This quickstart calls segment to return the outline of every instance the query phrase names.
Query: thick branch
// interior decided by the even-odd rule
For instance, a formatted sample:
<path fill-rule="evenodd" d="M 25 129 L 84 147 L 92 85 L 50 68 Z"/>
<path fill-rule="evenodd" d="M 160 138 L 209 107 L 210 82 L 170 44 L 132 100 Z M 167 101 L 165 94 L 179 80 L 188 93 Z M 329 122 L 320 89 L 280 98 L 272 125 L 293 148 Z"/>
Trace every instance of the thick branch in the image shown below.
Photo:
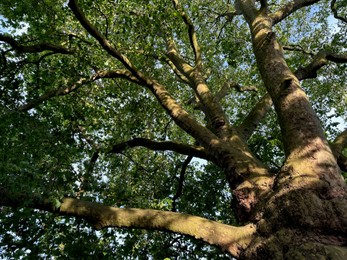
<path fill-rule="evenodd" d="M 267 94 L 262 97 L 249 113 L 243 121 L 239 126 L 239 131 L 243 136 L 246 141 L 253 133 L 260 122 L 271 108 L 273 103 L 271 98 L 269 94 Z"/>
<path fill-rule="evenodd" d="M 71 54 L 74 52 L 73 51 L 58 45 L 56 45 L 49 43 L 41 43 L 33 45 L 28 45 L 26 46 L 21 44 L 13 38 L 10 36 L 3 34 L 0 33 L 0 41 L 4 42 L 8 44 L 15 50 L 21 53 L 37 53 L 45 51 L 52 51 L 55 53 L 67 54 Z"/>
<path fill-rule="evenodd" d="M 28 103 L 19 107 L 18 110 L 23 112 L 31 109 L 49 99 L 53 97 L 65 95 L 69 94 L 82 86 L 86 84 L 102 78 L 125 78 L 130 81 L 138 83 L 138 80 L 132 76 L 130 72 L 126 70 L 115 70 L 113 71 L 100 71 L 93 75 L 89 78 L 81 78 L 75 83 L 67 87 L 66 86 L 60 87 L 56 89 L 50 90 L 46 92 L 37 98 L 28 102 Z"/>
<path fill-rule="evenodd" d="M 181 16 L 182 17 L 184 22 L 187 26 L 188 28 L 188 32 L 190 41 L 195 57 L 195 66 L 198 68 L 200 68 L 202 64 L 202 60 L 200 46 L 199 46 L 196 33 L 193 23 L 187 14 L 188 13 L 185 13 L 181 5 L 178 0 L 172 0 L 173 3 L 176 10 L 180 12 Z"/>
<path fill-rule="evenodd" d="M 191 66 L 182 58 L 178 52 L 174 42 L 170 38 L 167 42 L 167 46 L 168 50 L 167 54 L 169 58 L 180 72 L 187 78 L 192 88 L 196 94 L 202 106 L 201 107 L 207 119 L 212 127 L 216 129 L 220 126 L 223 126 L 228 124 L 226 116 L 222 108 L 217 100 L 213 95 L 207 85 L 203 77 L 200 72 Z"/>
<path fill-rule="evenodd" d="M 133 139 L 113 146 L 109 153 L 119 153 L 123 151 L 128 148 L 139 147 L 145 147 L 151 150 L 162 151 L 173 151 L 181 154 L 188 155 L 208 160 L 209 156 L 205 149 L 202 147 L 193 146 L 181 143 L 174 142 L 170 141 L 162 141 L 162 142 L 150 140 L 145 138 L 135 138 Z"/>
<path fill-rule="evenodd" d="M 182 58 L 177 49 L 174 40 L 170 38 L 168 38 L 166 42 L 167 48 L 167 56 L 172 63 L 173 64 L 169 64 L 174 70 L 176 74 L 180 75 L 180 74 L 184 76 L 189 82 L 189 84 L 192 84 L 190 77 L 190 76 L 194 69 L 191 65 Z"/>
<path fill-rule="evenodd" d="M 258 68 L 260 72 L 265 86 L 273 101 L 281 130 L 286 160 L 284 167 L 286 174 L 278 176 L 283 179 L 283 183 L 290 185 L 295 182 L 296 186 L 299 182 L 303 187 L 309 183 L 301 180 L 305 180 L 308 176 L 312 179 L 311 183 L 320 182 L 323 180 L 328 180 L 332 187 L 331 194 L 343 194 L 345 188 L 345 184 L 338 175 L 336 161 L 328 144 L 321 125 L 306 95 L 300 86 L 299 81 L 288 66 L 285 60 L 281 46 L 277 40 L 275 34 L 272 29 L 273 25 L 272 19 L 265 13 L 260 12 L 253 20 L 246 14 L 249 0 L 240 0 L 241 4 L 241 10 L 245 17 L 251 30 L 254 53 L 257 61 Z M 297 6 L 294 9 L 299 7 L 298 3 L 305 5 L 311 3 L 310 1 L 296 1 Z M 325 169 L 330 166 L 332 170 L 328 173 Z M 291 177 L 287 179 L 287 171 L 290 171 Z M 319 160 L 312 160 L 307 158 L 319 158 Z M 326 168 L 320 166 L 324 164 Z"/>
<path fill-rule="evenodd" d="M 125 56 L 112 46 L 106 38 L 90 23 L 79 8 L 75 0 L 69 0 L 69 6 L 81 24 L 100 44 L 108 53 L 120 61 L 141 83 L 138 83 L 149 88 L 164 108 L 172 117 L 177 124 L 185 131 L 194 137 L 206 144 L 210 143 L 214 137 L 212 133 L 207 133 L 205 128 L 197 122 L 175 101 L 164 87 L 158 83 L 146 77 L 133 66 L 126 56 Z M 173 61 L 176 67 L 180 69 L 178 65 Z"/>
<path fill-rule="evenodd" d="M 18 193 L 10 192 L 0 187 L 0 205 L 12 207 L 29 207 L 64 215 L 85 219 L 94 224 L 95 228 L 99 229 L 108 227 L 137 228 L 167 231 L 187 235 L 204 241 L 211 245 L 217 246 L 233 255 L 234 257 L 238 257 L 241 250 L 248 246 L 255 234 L 256 230 L 255 226 L 251 224 L 241 227 L 234 227 L 203 218 L 181 213 L 146 209 L 137 209 L 133 208 L 123 209 L 106 206 L 98 203 L 83 201 L 71 198 L 65 198 L 61 201 L 60 205 L 56 205 L 37 196 L 31 197 Z"/>
<path fill-rule="evenodd" d="M 302 8 L 316 3 L 320 1 L 321 0 L 295 0 L 291 2 L 280 8 L 280 9 L 273 13 L 269 15 L 272 20 L 273 20 L 273 24 L 275 24 L 281 21 L 296 11 Z"/>
<path fill-rule="evenodd" d="M 166 58 L 163 58 L 164 62 L 168 64 L 171 68 L 173 71 L 181 81 L 189 85 L 192 83 L 187 79 L 187 78 L 176 66 L 168 57 L 164 57 Z"/>
<path fill-rule="evenodd" d="M 324 66 L 328 64 L 329 61 L 337 63 L 347 63 L 347 54 L 335 54 L 329 51 L 328 51 L 322 50 L 324 51 L 320 51 L 313 59 L 312 62 L 305 67 L 303 68 L 299 68 L 295 73 L 296 77 L 300 80 L 302 80 L 312 78 L 316 78 L 317 76 L 317 71 Z"/>

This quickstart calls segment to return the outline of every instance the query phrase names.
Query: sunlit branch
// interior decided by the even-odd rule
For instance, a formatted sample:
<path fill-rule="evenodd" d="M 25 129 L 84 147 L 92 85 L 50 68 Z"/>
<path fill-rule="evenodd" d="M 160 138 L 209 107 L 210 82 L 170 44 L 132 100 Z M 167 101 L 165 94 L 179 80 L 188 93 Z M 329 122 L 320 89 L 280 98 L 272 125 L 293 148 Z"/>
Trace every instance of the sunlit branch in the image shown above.
<path fill-rule="evenodd" d="M 275 24 L 281 21 L 296 11 L 302 8 L 316 3 L 320 1 L 321 0 L 295 0 L 291 2 L 282 7 L 275 12 L 271 14 L 269 14 L 270 18 L 272 18 L 273 24 Z"/>
<path fill-rule="evenodd" d="M 153 94 L 157 99 L 160 104 L 167 112 L 171 117 L 176 124 L 184 131 L 194 138 L 202 145 L 205 147 L 209 146 L 211 142 L 218 139 L 218 137 L 189 114 L 186 110 L 184 110 L 181 106 L 171 95 L 166 89 L 165 87 L 154 80 L 147 80 L 145 85 Z"/>
<path fill-rule="evenodd" d="M 3 34 L 0 33 L 0 41 L 4 42 L 8 44 L 15 50 L 21 53 L 37 53 L 47 51 L 52 51 L 55 53 L 67 54 L 71 54 L 74 52 L 73 51 L 58 45 L 56 45 L 49 43 L 41 43 L 33 45 L 23 45 L 10 36 Z"/>
<path fill-rule="evenodd" d="M 49 200 L 38 195 L 31 195 L 18 192 L 8 191 L 6 188 L 0 187 L 0 206 L 35 208 L 60 215 L 65 215 L 84 219 L 91 223 L 97 229 L 113 227 L 120 228 L 137 228 L 167 231 L 187 235 L 206 242 L 211 245 L 214 245 L 231 254 L 235 257 L 238 257 L 242 249 L 245 249 L 249 245 L 256 233 L 256 227 L 252 224 L 244 226 L 238 227 L 223 224 L 219 222 L 191 215 L 168 211 L 163 211 L 147 209 L 129 208 L 124 209 L 107 206 L 94 202 L 81 200 L 70 198 L 63 198 L 60 202 Z"/>
<path fill-rule="evenodd" d="M 173 4 L 175 8 L 180 14 L 184 22 L 187 26 L 188 28 L 188 32 L 191 45 L 194 52 L 195 58 L 195 65 L 197 68 L 201 68 L 202 62 L 201 52 L 200 47 L 198 43 L 196 32 L 194 27 L 193 23 L 187 14 L 183 9 L 180 3 L 179 4 L 179 0 L 172 0 Z"/>
<path fill-rule="evenodd" d="M 336 4 L 336 0 L 332 0 L 331 5 L 331 9 L 333 13 L 335 18 L 340 20 L 346 23 L 347 23 L 347 18 L 345 17 L 341 17 L 343 16 L 338 15 L 338 12 Z"/>
<path fill-rule="evenodd" d="M 142 75 L 140 75 L 139 71 L 135 68 L 129 60 L 129 59 L 113 46 L 111 44 L 89 21 L 85 16 L 81 9 L 79 7 L 76 0 L 70 0 L 68 4 L 68 5 L 80 23 L 88 32 L 88 33 L 96 39 L 102 47 L 105 50 L 112 56 L 119 60 L 136 78 L 140 80 L 142 79 Z"/>
<path fill-rule="evenodd" d="M 241 14 L 245 17 L 248 22 L 254 20 L 258 12 L 257 8 L 255 6 L 255 0 L 235 0 L 235 6 L 236 12 L 237 14 Z"/>
<path fill-rule="evenodd" d="M 191 85 L 191 80 L 190 78 L 192 73 L 194 69 L 191 65 L 186 62 L 179 53 L 176 47 L 174 40 L 170 38 L 168 38 L 166 42 L 167 46 L 167 56 L 169 60 L 170 60 L 172 64 L 170 67 L 175 68 L 176 72 L 174 73 L 178 74 L 178 73 L 185 77 L 189 82 Z"/>
<path fill-rule="evenodd" d="M 238 126 L 239 131 L 243 136 L 246 141 L 253 133 L 259 124 L 261 120 L 265 117 L 267 113 L 271 108 L 273 103 L 271 98 L 269 94 L 267 94 L 262 97 L 245 118 L 242 123 Z"/>
<path fill-rule="evenodd" d="M 61 96 L 69 94 L 74 91 L 75 91 L 82 86 L 99 79 L 104 78 L 125 78 L 133 82 L 138 83 L 138 81 L 129 71 L 125 70 L 116 70 L 112 71 L 101 71 L 95 74 L 89 78 L 80 78 L 78 81 L 71 85 L 66 87 L 67 86 L 60 87 L 56 89 L 50 90 L 46 92 L 37 98 L 19 107 L 17 111 L 27 111 L 42 103 L 47 100 L 51 99 L 52 97 Z"/>
<path fill-rule="evenodd" d="M 299 68 L 295 73 L 296 77 L 300 80 L 302 80 L 310 78 L 316 78 L 317 76 L 317 71 L 324 66 L 328 64 L 329 61 L 337 63 L 347 63 L 347 54 L 335 54 L 328 51 L 322 50 L 324 51 L 320 51 L 313 59 L 312 62 L 305 67 L 303 68 Z"/>
<path fill-rule="evenodd" d="M 149 139 L 143 138 L 134 138 L 134 139 L 121 143 L 117 144 L 113 146 L 109 153 L 119 153 L 129 148 L 138 147 L 143 147 L 147 148 L 151 150 L 160 151 L 172 151 L 177 153 L 196 157 L 208 160 L 209 156 L 206 150 L 202 147 L 194 146 L 182 143 L 175 142 L 171 141 L 154 141 Z"/>
<path fill-rule="evenodd" d="M 191 66 L 183 60 L 183 59 L 179 54 L 173 41 L 169 39 L 167 42 L 167 46 L 168 50 L 167 54 L 169 58 L 180 72 L 188 79 L 191 86 L 195 92 L 202 106 L 202 110 L 208 119 L 211 123 L 211 125 L 215 126 L 217 122 L 223 122 L 222 126 L 227 125 L 226 117 L 220 105 L 209 89 L 202 75 Z"/>
<path fill-rule="evenodd" d="M 170 66 L 173 71 L 181 81 L 189 85 L 190 83 L 191 85 L 191 83 L 184 74 L 181 73 L 181 72 L 169 58 L 166 58 L 164 61 Z"/>

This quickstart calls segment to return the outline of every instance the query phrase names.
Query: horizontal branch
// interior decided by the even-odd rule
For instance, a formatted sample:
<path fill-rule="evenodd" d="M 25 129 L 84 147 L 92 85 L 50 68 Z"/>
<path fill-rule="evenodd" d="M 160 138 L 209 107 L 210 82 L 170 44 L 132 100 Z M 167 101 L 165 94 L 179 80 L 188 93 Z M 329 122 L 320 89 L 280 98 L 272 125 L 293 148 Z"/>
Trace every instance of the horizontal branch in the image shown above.
<path fill-rule="evenodd" d="M 186 155 L 190 155 L 196 157 L 209 160 L 209 156 L 205 148 L 196 146 L 192 146 L 187 144 L 170 141 L 162 141 L 162 142 L 150 140 L 145 138 L 134 138 L 134 139 L 121 143 L 117 144 L 113 146 L 109 153 L 119 153 L 123 151 L 128 148 L 139 147 L 143 147 L 147 148 L 151 150 L 160 151 L 171 151 Z"/>
<path fill-rule="evenodd" d="M 23 45 L 21 44 L 11 36 L 3 34 L 0 33 L 0 41 L 4 42 L 8 44 L 15 50 L 21 53 L 37 53 L 45 51 L 52 51 L 55 53 L 67 54 L 71 54 L 74 52 L 73 51 L 58 45 L 53 44 L 49 43 L 41 43 L 33 45 Z"/>
<path fill-rule="evenodd" d="M 18 110 L 22 112 L 27 111 L 48 100 L 53 97 L 66 95 L 71 93 L 71 92 L 75 91 L 82 86 L 86 84 L 102 78 L 124 78 L 128 80 L 133 82 L 138 83 L 138 80 L 134 77 L 132 75 L 129 71 L 125 70 L 115 70 L 111 71 L 101 71 L 96 73 L 88 78 L 80 78 L 78 81 L 71 85 L 66 87 L 67 86 L 60 87 L 46 92 L 37 98 L 19 107 Z"/>
<path fill-rule="evenodd" d="M 100 229 L 109 227 L 128 228 L 138 228 L 152 230 L 158 230 L 172 232 L 190 236 L 203 241 L 211 245 L 214 245 L 231 254 L 235 257 L 239 256 L 241 250 L 246 248 L 250 243 L 256 232 L 255 226 L 251 224 L 241 227 L 236 227 L 199 217 L 191 215 L 173 212 L 145 209 L 128 208 L 124 209 L 106 206 L 95 202 L 83 201 L 71 198 L 64 198 L 58 203 L 53 203 L 38 196 L 31 196 L 16 192 L 10 192 L 5 189 L 0 187 L 0 205 L 12 207 L 26 207 L 33 208 L 55 213 L 61 215 L 66 215 L 84 219 L 92 223 L 96 229 Z"/>
<path fill-rule="evenodd" d="M 347 54 L 336 54 L 329 51 L 321 50 L 323 51 L 318 52 L 318 54 L 314 56 L 312 62 L 305 67 L 304 68 L 300 68 L 295 72 L 295 76 L 300 80 L 302 80 L 312 78 L 316 78 L 317 76 L 317 71 L 324 66 L 328 64 L 329 61 L 337 63 L 347 63 Z"/>
<path fill-rule="evenodd" d="M 217 101 L 221 101 L 230 91 L 231 89 L 235 89 L 239 92 L 253 91 L 257 91 L 258 90 L 257 87 L 253 86 L 241 86 L 240 84 L 233 82 L 227 82 L 223 84 L 223 85 L 220 89 L 215 95 L 215 99 L 216 97 Z"/>
<path fill-rule="evenodd" d="M 273 13 L 269 15 L 273 22 L 273 24 L 275 24 L 281 21 L 296 11 L 304 7 L 309 6 L 316 3 L 320 1 L 321 0 L 295 0 L 291 2 L 280 8 L 280 9 Z"/>
<path fill-rule="evenodd" d="M 306 50 L 301 46 L 296 44 L 294 45 L 288 45 L 282 46 L 283 50 L 296 51 L 303 52 L 301 53 L 307 54 L 311 56 L 314 56 L 314 53 L 311 51 Z"/>

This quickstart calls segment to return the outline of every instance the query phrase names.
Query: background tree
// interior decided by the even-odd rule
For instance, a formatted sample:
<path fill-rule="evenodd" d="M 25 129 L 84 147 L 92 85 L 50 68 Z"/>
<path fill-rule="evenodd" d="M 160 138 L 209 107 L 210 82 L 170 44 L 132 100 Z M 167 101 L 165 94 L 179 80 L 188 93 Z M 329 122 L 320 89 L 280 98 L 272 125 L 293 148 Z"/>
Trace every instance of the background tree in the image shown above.
<path fill-rule="evenodd" d="M 262 0 L 210 1 L 202 0 L 100 1 L 2 0 L 0 6 L 1 21 L 0 46 L 1 54 L 0 91 L 1 137 L 0 192 L 1 218 L 1 257 L 128 258 L 160 259 L 169 258 L 190 258 L 291 259 L 344 258 L 347 254 L 347 188 L 341 173 L 347 171 L 346 147 L 347 143 L 347 130 L 343 130 L 346 116 L 346 45 L 346 0 L 321 1 L 317 0 L 271 1 Z"/>

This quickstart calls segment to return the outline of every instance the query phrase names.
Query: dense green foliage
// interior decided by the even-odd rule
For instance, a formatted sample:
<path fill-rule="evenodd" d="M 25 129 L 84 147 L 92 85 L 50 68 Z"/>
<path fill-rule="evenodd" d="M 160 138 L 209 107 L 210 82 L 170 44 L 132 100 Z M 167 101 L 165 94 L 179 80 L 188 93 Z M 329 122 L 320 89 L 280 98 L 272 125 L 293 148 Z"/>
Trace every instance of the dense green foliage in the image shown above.
<path fill-rule="evenodd" d="M 47 100 L 38 103 L 30 110 L 21 111 L 24 105 L 55 89 L 67 88 L 82 79 L 86 81 L 97 71 L 120 69 L 125 67 L 100 47 L 99 43 L 80 25 L 64 0 L 2 0 L 0 4 L 1 33 L 12 37 L 25 47 L 49 42 L 70 51 L 66 53 L 52 50 L 29 52 L 0 40 L 0 187 L 17 191 L 47 195 L 49 200 L 56 201 L 65 196 L 76 197 L 115 206 L 171 210 L 174 202 L 176 210 L 231 224 L 236 224 L 230 205 L 232 199 L 223 173 L 211 163 L 194 158 L 186 169 L 182 195 L 178 194 L 182 166 L 187 157 L 168 151 L 152 151 L 145 148 L 127 149 L 118 154 L 109 153 L 113 145 L 138 137 L 156 140 L 168 140 L 194 144 L 194 140 L 177 127 L 150 92 L 143 87 L 123 79 L 102 79 L 86 82 L 67 95 L 53 96 Z M 228 259 L 226 255 L 200 242 L 178 235 L 155 231 L 108 229 L 96 231 L 85 221 L 41 212 L 37 210 L 0 207 L 0 258 L 73 258 L 147 259 L 203 259 Z M 193 63 L 194 56 L 190 44 L 186 25 L 170 1 L 118 0 L 84 0 L 78 2 L 89 21 L 119 50 L 128 57 L 138 70 L 162 83 L 184 107 L 204 124 L 204 116 L 196 107 L 192 90 L 173 73 L 166 60 L 166 38 L 174 39 L 182 56 Z M 238 91 L 232 88 L 221 102 L 231 122 L 237 124 L 241 122 L 254 105 L 265 94 L 255 62 L 247 25 L 241 16 L 233 16 L 234 7 L 231 1 L 181 0 L 182 5 L 194 24 L 203 55 L 203 68 L 209 88 L 216 94 L 225 83 L 236 82 L 242 86 L 255 86 L 258 91 Z M 347 51 L 347 25 L 342 21 L 334 18 L 328 1 L 322 1 L 317 4 L 297 12 L 275 27 L 280 43 L 289 48 L 285 52 L 288 64 L 294 71 L 307 65 L 322 48 L 339 52 Z M 331 63 L 320 70 L 318 78 L 306 80 L 303 85 L 331 141 L 344 126 L 347 116 L 347 97 L 346 93 L 347 65 Z M 248 142 L 252 150 L 264 163 L 273 168 L 280 167 L 284 158 L 281 135 L 274 111 L 269 113 Z M 338 0 L 336 4 L 340 16 L 347 16 L 347 1 Z M 268 5 L 275 9 L 283 1 L 273 0 Z"/>

